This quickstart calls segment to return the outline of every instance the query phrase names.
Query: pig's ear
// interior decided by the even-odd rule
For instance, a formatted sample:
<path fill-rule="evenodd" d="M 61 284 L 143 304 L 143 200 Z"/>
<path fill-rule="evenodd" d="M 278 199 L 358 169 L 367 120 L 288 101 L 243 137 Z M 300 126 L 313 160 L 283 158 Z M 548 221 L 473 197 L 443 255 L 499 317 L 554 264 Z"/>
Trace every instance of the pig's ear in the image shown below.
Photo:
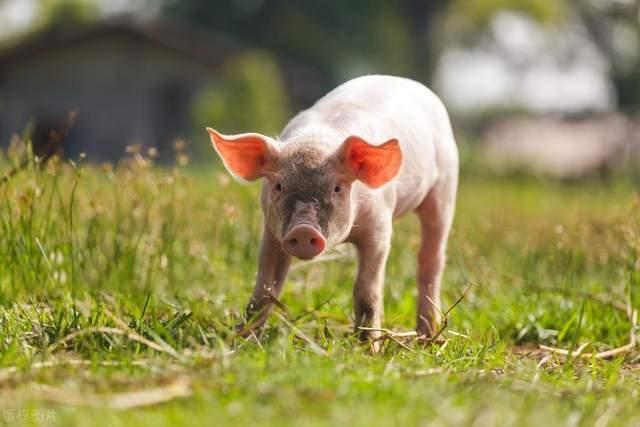
<path fill-rule="evenodd" d="M 372 188 L 377 188 L 385 184 L 391 180 L 397 175 L 402 164 L 402 152 L 397 139 L 391 139 L 380 145 L 373 145 L 358 136 L 350 136 L 344 142 L 341 149 L 340 158 L 346 168 L 353 174 L 355 178 Z"/>
<path fill-rule="evenodd" d="M 206 128 L 212 143 L 216 151 L 222 159 L 225 166 L 230 173 L 235 176 L 248 181 L 252 181 L 263 176 L 273 167 L 279 151 L 275 143 L 269 138 L 260 134 L 254 133 L 249 133 L 234 135 L 224 135 L 210 128 Z"/>

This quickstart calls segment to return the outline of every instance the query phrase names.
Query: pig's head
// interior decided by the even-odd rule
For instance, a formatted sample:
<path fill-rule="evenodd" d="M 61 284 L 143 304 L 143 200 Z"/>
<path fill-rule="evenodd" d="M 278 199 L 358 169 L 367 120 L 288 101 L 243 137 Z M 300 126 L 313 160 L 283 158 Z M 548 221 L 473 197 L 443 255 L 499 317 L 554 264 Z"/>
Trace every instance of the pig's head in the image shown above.
<path fill-rule="evenodd" d="M 369 188 L 378 188 L 390 181 L 396 176 L 402 163 L 402 155 L 397 139 L 392 139 L 381 145 L 373 145 L 358 136 L 349 136 L 336 151 L 328 144 L 299 143 L 283 144 L 269 137 L 254 133 L 223 135 L 207 127 L 214 147 L 230 173 L 238 178 L 248 181 L 264 178 L 262 203 L 268 228 L 280 242 L 285 252 L 300 259 L 311 259 L 322 253 L 325 249 L 341 242 L 347 237 L 353 224 L 356 199 L 352 190 L 354 182 L 359 181 Z"/>

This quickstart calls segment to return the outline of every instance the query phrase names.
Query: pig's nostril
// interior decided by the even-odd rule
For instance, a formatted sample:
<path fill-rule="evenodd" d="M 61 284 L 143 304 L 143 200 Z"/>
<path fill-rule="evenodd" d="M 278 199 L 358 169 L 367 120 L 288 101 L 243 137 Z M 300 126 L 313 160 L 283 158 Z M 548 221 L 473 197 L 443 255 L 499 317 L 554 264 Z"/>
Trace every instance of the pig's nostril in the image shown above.
<path fill-rule="evenodd" d="M 282 249 L 287 253 L 301 259 L 311 259 L 318 255 L 324 250 L 326 242 L 320 232 L 313 227 L 305 224 L 301 225 L 298 225 L 289 230 L 283 238 Z"/>

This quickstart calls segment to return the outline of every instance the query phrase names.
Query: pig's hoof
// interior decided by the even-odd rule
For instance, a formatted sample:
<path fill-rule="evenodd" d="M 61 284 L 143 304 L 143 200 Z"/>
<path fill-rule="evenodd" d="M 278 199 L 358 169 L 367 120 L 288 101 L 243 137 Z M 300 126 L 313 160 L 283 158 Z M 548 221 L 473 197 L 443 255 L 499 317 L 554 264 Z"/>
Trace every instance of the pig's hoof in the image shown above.
<path fill-rule="evenodd" d="M 381 335 L 381 331 L 373 331 L 356 328 L 355 333 L 361 343 L 368 346 L 372 354 L 379 353 L 382 348 Z"/>

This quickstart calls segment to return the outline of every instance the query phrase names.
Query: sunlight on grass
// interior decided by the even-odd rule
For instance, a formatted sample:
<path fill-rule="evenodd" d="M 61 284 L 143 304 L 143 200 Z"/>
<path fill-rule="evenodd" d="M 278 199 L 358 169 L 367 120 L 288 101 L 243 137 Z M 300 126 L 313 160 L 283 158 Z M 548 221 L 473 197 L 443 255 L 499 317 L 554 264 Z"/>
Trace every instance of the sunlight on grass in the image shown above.
<path fill-rule="evenodd" d="M 117 167 L 51 162 L 41 167 L 32 165 L 1 184 L 0 225 L 0 378 L 2 407 L 32 414 L 40 407 L 54 410 L 51 422 L 63 425 L 191 424 L 194 420 L 222 425 L 252 424 L 297 425 L 376 425 L 394 423 L 460 425 L 554 425 L 601 424 L 636 425 L 640 355 L 637 348 L 607 360 L 557 355 L 539 349 L 539 345 L 594 354 L 627 344 L 631 338 L 628 311 L 640 308 L 640 200 L 631 183 L 622 178 L 608 183 L 560 184 L 525 178 L 506 180 L 474 173 L 463 176 L 443 289 L 445 308 L 454 303 L 470 285 L 470 293 L 451 313 L 443 344 L 424 347 L 410 340 L 403 347 L 387 339 L 381 354 L 373 356 L 351 336 L 351 287 L 356 263 L 349 256 L 329 262 L 294 265 L 282 299 L 287 311 L 273 317 L 260 340 L 242 340 L 233 334 L 253 284 L 261 224 L 257 185 L 241 185 L 231 181 L 220 168 L 207 171 L 176 166 L 154 166 L 152 159 L 135 152 Z M 415 254 L 419 244 L 416 219 L 407 217 L 396 225 L 385 290 L 386 328 L 409 331 L 415 324 Z M 13 162 L 11 155 L 0 162 L 7 171 Z"/>

